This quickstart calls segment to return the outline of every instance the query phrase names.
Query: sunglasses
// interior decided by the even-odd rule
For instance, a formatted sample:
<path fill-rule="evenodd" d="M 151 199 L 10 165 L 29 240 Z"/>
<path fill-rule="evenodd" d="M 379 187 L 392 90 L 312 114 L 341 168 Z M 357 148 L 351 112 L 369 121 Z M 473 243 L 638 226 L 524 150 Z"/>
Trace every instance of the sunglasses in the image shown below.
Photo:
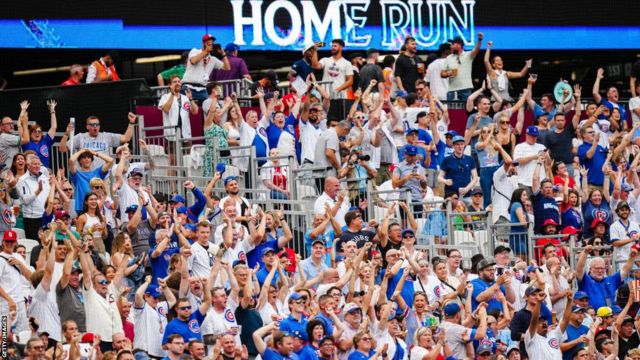
<path fill-rule="evenodd" d="M 100 127 L 100 124 L 98 123 L 90 123 L 86 125 L 89 125 L 87 126 L 94 127 Z"/>
<path fill-rule="evenodd" d="M 100 285 L 109 285 L 110 283 L 111 282 L 105 279 L 101 279 L 103 280 L 99 280 L 98 283 Z"/>
<path fill-rule="evenodd" d="M 179 310 L 183 311 L 190 310 L 191 310 L 191 306 L 182 306 L 184 307 L 179 307 Z"/>
<path fill-rule="evenodd" d="M 93 186 L 94 189 L 103 189 L 103 186 L 99 185 L 97 186 Z"/>
<path fill-rule="evenodd" d="M 42 130 L 36 130 L 32 132 L 35 134 L 41 134 L 42 132 Z"/>
<path fill-rule="evenodd" d="M 500 121 L 500 124 L 508 124 L 511 122 L 509 121 Z"/>
<path fill-rule="evenodd" d="M 64 188 L 63 191 L 67 192 L 68 191 L 73 191 L 73 188 Z"/>
<path fill-rule="evenodd" d="M 406 235 L 402 237 L 406 239 L 412 238 L 415 238 L 415 236 L 413 235 Z"/>

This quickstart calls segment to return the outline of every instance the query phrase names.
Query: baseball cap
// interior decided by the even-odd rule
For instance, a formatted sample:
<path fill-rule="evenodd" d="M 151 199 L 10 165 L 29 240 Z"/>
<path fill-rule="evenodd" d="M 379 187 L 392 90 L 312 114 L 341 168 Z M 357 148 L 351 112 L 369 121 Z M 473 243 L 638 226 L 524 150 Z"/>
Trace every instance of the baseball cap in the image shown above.
<path fill-rule="evenodd" d="M 291 333 L 293 337 L 303 340 L 306 340 L 306 334 L 298 330 L 296 330 Z"/>
<path fill-rule="evenodd" d="M 615 305 L 615 304 L 611 306 L 612 312 L 616 315 L 621 313 L 622 312 L 622 308 L 618 305 Z"/>
<path fill-rule="evenodd" d="M 310 45 L 305 46 L 302 51 L 303 56 L 306 52 L 315 48 L 315 45 L 314 44 L 310 44 Z"/>
<path fill-rule="evenodd" d="M 482 195 L 483 193 L 481 188 L 475 187 L 477 188 L 472 189 L 470 195 L 473 196 L 478 194 Z"/>
<path fill-rule="evenodd" d="M 81 339 L 81 343 L 93 343 L 95 338 L 95 335 L 92 333 L 88 332 L 84 334 Z"/>
<path fill-rule="evenodd" d="M 246 265 L 246 261 L 245 260 L 237 259 L 238 260 L 234 260 L 232 264 L 232 268 L 234 268 L 239 265 L 243 264 Z"/>
<path fill-rule="evenodd" d="M 404 154 L 407 155 L 412 156 L 417 155 L 418 151 L 417 147 L 413 145 L 405 145 L 403 151 L 404 149 Z"/>
<path fill-rule="evenodd" d="M 176 194 L 174 195 L 173 195 L 170 201 L 170 202 L 175 203 L 186 203 L 186 199 L 181 195 L 180 194 Z"/>
<path fill-rule="evenodd" d="M 454 130 L 450 130 L 445 133 L 445 136 L 450 136 L 454 137 L 458 135 L 456 131 Z"/>
<path fill-rule="evenodd" d="M 405 136 L 415 133 L 416 134 L 418 133 L 418 129 L 410 129 L 412 128 L 408 129 L 405 133 Z"/>
<path fill-rule="evenodd" d="M 188 223 L 183 226 L 183 227 L 188 230 L 195 232 L 197 229 L 195 224 Z"/>
<path fill-rule="evenodd" d="M 543 269 L 539 267 L 536 267 L 532 265 L 529 265 L 527 268 L 527 273 L 531 272 L 535 272 L 536 269 L 538 269 L 538 271 L 543 272 Z"/>
<path fill-rule="evenodd" d="M 593 220 L 591 224 L 590 229 L 594 229 L 597 225 L 601 223 L 605 225 L 605 226 L 609 226 L 608 225 L 604 220 L 596 218 L 596 219 Z"/>
<path fill-rule="evenodd" d="M 536 119 L 543 116 L 548 116 L 549 114 L 548 112 L 542 111 L 535 111 L 534 114 L 534 118 Z"/>
<path fill-rule="evenodd" d="M 293 292 L 289 297 L 288 302 L 295 301 L 296 301 L 302 298 L 302 297 L 303 296 L 296 292 Z M 271 249 L 263 249 L 263 253 L 264 255 L 264 250 L 269 250 L 274 251 Z"/>
<path fill-rule="evenodd" d="M 137 167 L 133 167 L 129 172 L 129 177 L 132 177 L 136 175 L 143 175 L 143 173 L 141 169 Z"/>
<path fill-rule="evenodd" d="M 582 291 L 577 291 L 574 295 L 574 299 L 577 300 L 586 299 L 584 298 L 588 299 L 590 298 L 588 294 L 586 292 Z"/>
<path fill-rule="evenodd" d="M 532 125 L 527 128 L 526 133 L 528 135 L 536 137 L 539 135 L 539 129 L 535 126 Z"/>
<path fill-rule="evenodd" d="M 186 206 L 182 205 L 183 206 L 178 206 L 176 209 L 176 213 L 181 214 L 186 214 L 190 211 L 188 211 Z"/>
<path fill-rule="evenodd" d="M 477 350 L 477 354 L 480 355 L 488 353 L 492 354 L 493 352 L 492 345 L 490 342 L 486 341 L 487 342 L 482 342 L 479 346 Z"/>
<path fill-rule="evenodd" d="M 319 238 L 316 238 L 312 241 L 311 246 L 316 245 L 314 244 L 319 243 L 323 245 L 323 246 L 325 245 L 325 241 L 321 238 L 317 237 Z"/>
<path fill-rule="evenodd" d="M 444 306 L 444 312 L 445 316 L 452 316 L 456 314 L 461 310 L 460 306 L 456 303 L 455 302 L 451 302 Z"/>
<path fill-rule="evenodd" d="M 498 245 L 494 250 L 494 257 L 497 254 L 507 251 L 505 252 L 511 252 L 511 249 L 509 247 L 502 245 Z"/>
<path fill-rule="evenodd" d="M 631 209 L 628 203 L 628 202 L 623 200 L 618 203 L 616 207 L 616 212 L 623 208 Z"/>
<path fill-rule="evenodd" d="M 584 308 L 578 305 L 573 305 L 572 308 L 572 313 L 576 313 L 585 312 L 586 310 L 586 308 Z"/>
<path fill-rule="evenodd" d="M 157 298 L 161 297 L 162 295 L 158 286 L 152 284 L 150 285 L 149 285 L 145 291 L 145 294 L 151 295 L 152 297 Z"/>
<path fill-rule="evenodd" d="M 398 90 L 396 93 L 396 97 L 404 98 L 409 94 L 406 91 L 402 90 Z"/>
<path fill-rule="evenodd" d="M 352 303 L 348 303 L 344 306 L 343 311 L 346 313 L 350 313 L 360 310 L 358 311 L 362 311 L 362 310 L 357 304 L 350 302 Z"/>
<path fill-rule="evenodd" d="M 70 215 L 67 211 L 63 210 L 59 210 L 55 212 L 55 219 L 58 220 L 59 220 L 65 217 L 69 218 L 70 216 Z"/>
<path fill-rule="evenodd" d="M 623 319 L 622 324 L 630 322 L 632 323 L 634 322 L 634 318 L 630 316 L 627 316 Z"/>
<path fill-rule="evenodd" d="M 73 263 L 71 272 L 82 272 L 82 269 L 78 260 L 77 260 Z"/>
<path fill-rule="evenodd" d="M 599 317 L 607 317 L 613 315 L 613 311 L 611 307 L 607 306 L 603 306 L 599 308 L 598 307 L 596 314 Z"/>
<path fill-rule="evenodd" d="M 477 266 L 477 270 L 482 270 L 487 267 L 492 266 L 496 264 L 495 261 L 491 260 L 483 259 L 479 261 Z"/>
<path fill-rule="evenodd" d="M 203 35 L 202 38 L 202 42 L 204 42 L 210 40 L 210 39 L 214 41 L 216 40 L 216 38 L 212 36 L 213 35 L 206 33 L 208 34 Z"/>
<path fill-rule="evenodd" d="M 15 231 L 11 230 L 8 230 L 4 232 L 3 237 L 3 241 L 10 242 L 16 242 L 17 240 L 17 234 Z"/>
<path fill-rule="evenodd" d="M 138 205 L 136 204 L 134 204 L 129 206 L 125 209 L 125 213 L 136 212 L 138 208 Z"/>
<path fill-rule="evenodd" d="M 359 52 L 355 52 L 351 54 L 349 58 L 351 60 L 353 60 L 357 58 L 362 58 L 364 57 L 363 53 Z"/>
<path fill-rule="evenodd" d="M 581 231 L 573 226 L 566 226 L 562 231 L 563 234 L 572 235 L 573 235 L 580 232 Z"/>
<path fill-rule="evenodd" d="M 271 248 L 265 248 L 261 250 L 261 256 L 265 256 L 267 253 L 271 252 L 275 254 L 275 251 Z"/>
<path fill-rule="evenodd" d="M 402 230 L 401 236 L 404 237 L 405 235 L 410 233 L 411 234 L 415 236 L 415 234 L 414 230 L 409 228 L 406 228 Z"/>
<path fill-rule="evenodd" d="M 272 70 L 268 70 L 267 72 L 266 70 L 265 77 L 266 77 L 272 82 L 270 83 L 277 84 L 278 82 L 278 77 L 276 72 Z"/>
<path fill-rule="evenodd" d="M 556 226 L 556 227 L 560 225 L 554 220 L 552 219 L 546 219 L 543 224 L 543 227 L 550 225 Z"/>
<path fill-rule="evenodd" d="M 239 50 L 239 46 L 233 43 L 230 43 L 226 45 L 224 51 L 227 52 L 232 52 L 238 50 Z"/>
<path fill-rule="evenodd" d="M 229 182 L 233 181 L 237 181 L 237 176 L 229 176 L 224 179 L 224 186 L 226 186 Z"/>
<path fill-rule="evenodd" d="M 543 291 L 537 287 L 533 286 L 530 286 L 526 288 L 525 292 L 525 296 L 527 297 L 538 292 Z"/>
<path fill-rule="evenodd" d="M 453 137 L 452 142 L 454 144 L 458 142 L 463 142 L 465 141 L 463 136 L 457 135 Z"/>

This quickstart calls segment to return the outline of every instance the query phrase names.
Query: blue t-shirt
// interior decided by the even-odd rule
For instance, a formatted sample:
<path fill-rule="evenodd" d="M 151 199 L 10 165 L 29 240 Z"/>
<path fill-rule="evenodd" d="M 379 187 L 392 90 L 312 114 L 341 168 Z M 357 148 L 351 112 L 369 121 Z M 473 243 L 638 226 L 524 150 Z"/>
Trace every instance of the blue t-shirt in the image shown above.
<path fill-rule="evenodd" d="M 583 335 L 587 335 L 589 331 L 588 327 L 583 325 L 575 327 L 569 323 L 566 329 L 565 332 L 567 339 L 562 342 L 569 342 L 578 338 Z M 563 352 L 563 360 L 572 360 L 574 357 L 574 353 L 580 349 L 585 347 L 585 343 L 578 343 L 577 345 Z"/>
<path fill-rule="evenodd" d="M 604 221 L 610 226 L 612 222 L 611 210 L 610 205 L 603 197 L 601 204 L 599 206 L 595 206 L 591 201 L 592 200 L 587 200 L 582 206 L 582 210 L 584 221 L 584 227 L 583 234 L 587 237 L 592 236 L 591 225 L 594 219 L 599 219 Z"/>
<path fill-rule="evenodd" d="M 366 360 L 372 357 L 375 353 L 374 349 L 370 350 L 368 355 L 366 355 L 359 351 L 354 351 L 348 355 L 348 360 Z"/>
<path fill-rule="evenodd" d="M 615 295 L 616 291 L 623 283 L 620 273 L 619 271 L 605 278 L 601 281 L 596 281 L 587 273 L 584 274 L 582 279 L 578 284 L 580 290 L 585 292 L 590 295 L 589 301 L 589 305 L 596 309 L 605 306 L 612 306 L 615 302 Z"/>
<path fill-rule="evenodd" d="M 168 337 L 174 334 L 180 334 L 183 338 L 184 342 L 187 343 L 192 340 L 202 340 L 202 336 L 200 332 L 200 325 L 204 319 L 206 314 L 201 314 L 200 309 L 196 309 L 191 315 L 187 322 L 181 320 L 176 317 L 167 324 L 162 340 L 162 344 L 166 344 L 168 341 Z"/>
<path fill-rule="evenodd" d="M 472 301 L 472 311 L 475 311 L 479 304 L 479 303 L 476 299 L 480 294 L 492 286 L 495 282 L 488 283 L 480 278 L 477 278 L 471 281 L 473 286 Z M 493 309 L 497 309 L 502 312 L 502 305 L 494 295 L 487 303 L 487 312 Z M 499 287 L 503 294 L 506 294 L 506 289 L 504 285 Z"/>
<path fill-rule="evenodd" d="M 421 128 L 418 128 L 418 137 L 419 141 L 423 141 L 426 145 L 430 145 L 433 141 L 432 136 L 425 130 Z M 439 149 L 440 141 L 436 146 L 436 151 L 430 151 L 431 162 L 429 168 L 432 169 L 437 169 L 438 164 L 438 160 L 440 148 Z"/>
<path fill-rule="evenodd" d="M 578 155 L 581 165 L 586 167 L 588 171 L 587 176 L 588 183 L 597 186 L 602 186 L 604 181 L 604 173 L 601 169 L 605 163 L 607 155 L 607 149 L 599 145 L 598 145 L 592 158 L 588 159 L 586 155 L 592 145 L 586 142 L 578 147 L 577 155 Z"/>
<path fill-rule="evenodd" d="M 619 104 L 618 104 L 617 108 L 619 111 L 621 120 L 626 120 L 629 119 L 627 117 L 627 113 L 624 106 Z M 606 99 L 602 98 L 601 103 L 601 105 L 605 105 L 611 112 L 615 106 L 614 105 L 614 104 Z M 600 118 L 606 118 L 604 114 L 600 114 Z M 621 122 L 620 126 L 622 126 L 622 121 Z"/>
<path fill-rule="evenodd" d="M 414 287 L 414 278 L 408 274 L 401 291 L 401 295 L 406 303 L 408 308 L 412 308 L 413 304 L 415 292 Z M 394 292 L 397 285 L 402 278 L 404 271 L 400 269 L 397 274 L 389 278 L 388 283 L 387 294 L 387 298 L 391 298 Z M 382 269 L 380 273 L 381 278 L 385 275 L 386 269 Z"/>
<path fill-rule="evenodd" d="M 539 234 L 542 233 L 542 225 L 546 219 L 553 219 L 556 223 L 560 223 L 560 211 L 555 198 L 551 197 L 547 197 L 543 195 L 541 190 L 531 196 L 533 209 L 534 209 L 534 218 L 535 224 L 534 231 Z"/>
<path fill-rule="evenodd" d="M 269 272 L 266 267 L 261 267 L 257 273 L 255 273 L 261 288 L 264 284 Z M 280 275 L 277 269 L 272 280 L 272 285 L 276 286 L 277 282 L 279 279 Z"/>
<path fill-rule="evenodd" d="M 268 156 L 268 140 L 267 133 L 265 128 L 261 126 L 256 129 L 256 133 L 253 139 L 252 146 L 256 149 L 256 158 L 263 158 Z M 259 163 L 259 166 L 267 162 L 262 160 L 262 164 Z"/>
<path fill-rule="evenodd" d="M 76 212 L 82 211 L 84 198 L 87 193 L 90 192 L 90 188 L 89 184 L 91 179 L 95 177 L 98 178 L 103 179 L 107 176 L 107 172 L 102 172 L 102 165 L 89 171 L 81 171 L 77 169 L 76 173 L 71 175 L 70 179 L 72 184 L 74 185 L 75 191 L 74 198 L 75 196 L 75 208 Z"/>
<path fill-rule="evenodd" d="M 306 344 L 300 351 L 295 354 L 298 355 L 299 360 L 318 360 L 319 358 L 316 351 L 319 350 L 314 348 L 312 344 Z"/>
<path fill-rule="evenodd" d="M 304 80 L 306 80 L 308 75 L 312 73 L 313 69 L 310 64 L 305 61 L 304 59 L 301 59 L 297 61 L 292 65 L 292 69 L 296 74 L 296 75 L 301 77 Z"/>
<path fill-rule="evenodd" d="M 539 104 L 535 103 L 534 110 L 534 118 L 535 118 L 539 117 L 537 116 L 546 112 Z M 553 108 L 549 114 L 548 113 L 547 119 L 550 121 L 555 115 L 557 111 L 557 110 L 554 106 Z"/>
<path fill-rule="evenodd" d="M 517 209 L 522 209 L 524 215 L 527 216 L 526 212 L 523 208 L 522 204 L 519 202 L 514 202 L 511 206 L 509 212 L 510 210 L 510 220 L 511 224 L 520 223 L 516 213 Z M 524 226 L 514 226 L 511 231 L 513 233 L 526 233 L 526 227 Z"/>
<path fill-rule="evenodd" d="M 458 192 L 458 189 L 465 187 L 471 182 L 472 170 L 476 168 L 475 161 L 471 156 L 465 155 L 458 157 L 453 155 L 448 157 L 445 157 L 441 165 L 440 170 L 445 172 L 445 179 L 451 179 L 453 182 L 452 186 L 445 185 L 445 192 Z"/>
<path fill-rule="evenodd" d="M 167 248 L 156 258 L 152 258 L 151 254 L 152 254 L 155 248 L 151 248 L 148 252 L 152 275 L 152 284 L 157 284 L 157 278 L 165 278 L 168 274 L 168 269 L 172 255 L 180 252 L 180 248 Z"/>
<path fill-rule="evenodd" d="M 287 356 L 284 356 L 278 352 L 275 351 L 270 348 L 267 347 L 264 352 L 264 353 L 261 354 L 263 360 L 298 360 L 298 357 L 294 352 Z"/>
<path fill-rule="evenodd" d="M 260 264 L 260 267 L 263 268 L 264 264 L 262 260 L 262 249 L 267 248 L 273 249 L 276 254 L 281 250 L 278 246 L 278 240 L 269 240 L 259 244 L 251 251 L 247 255 L 247 264 L 249 268 L 253 269 L 256 264 Z"/>
<path fill-rule="evenodd" d="M 280 320 L 279 330 L 284 332 L 288 332 L 293 335 L 296 331 L 304 335 L 305 341 L 307 340 L 307 335 L 306 328 L 309 321 L 302 315 L 300 322 L 291 315 L 290 315 L 281 321 Z"/>
<path fill-rule="evenodd" d="M 22 146 L 23 152 L 30 151 L 34 151 L 38 156 L 41 162 L 44 167 L 49 167 L 50 153 L 51 147 L 54 141 L 49 135 L 48 133 L 44 133 L 44 135 L 39 143 L 35 143 L 31 140 L 26 144 Z"/>
<path fill-rule="evenodd" d="M 578 211 L 571 207 L 565 210 L 561 215 L 562 223 L 563 227 L 569 226 L 573 226 L 577 229 L 582 229 L 583 225 L 583 221 L 582 214 Z"/>

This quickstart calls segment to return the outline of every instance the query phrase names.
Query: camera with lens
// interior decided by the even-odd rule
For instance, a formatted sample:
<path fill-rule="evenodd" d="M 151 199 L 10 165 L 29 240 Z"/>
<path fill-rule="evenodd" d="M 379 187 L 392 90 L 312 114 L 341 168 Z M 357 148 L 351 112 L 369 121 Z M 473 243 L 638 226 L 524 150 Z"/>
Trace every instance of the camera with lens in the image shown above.
<path fill-rule="evenodd" d="M 220 60 L 224 57 L 224 53 L 220 44 L 214 42 L 212 51 L 210 53 L 211 56 L 215 57 Z"/>
<path fill-rule="evenodd" d="M 370 155 L 366 154 L 359 154 L 358 156 L 358 160 L 365 161 L 370 161 Z"/>

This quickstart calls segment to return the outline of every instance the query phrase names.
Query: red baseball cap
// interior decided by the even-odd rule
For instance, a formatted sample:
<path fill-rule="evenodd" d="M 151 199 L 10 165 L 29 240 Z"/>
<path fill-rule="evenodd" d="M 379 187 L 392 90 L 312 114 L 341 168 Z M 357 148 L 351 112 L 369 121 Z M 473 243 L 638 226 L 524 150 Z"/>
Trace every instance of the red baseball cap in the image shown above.
<path fill-rule="evenodd" d="M 563 234 L 572 235 L 573 235 L 580 232 L 581 231 L 573 226 L 566 226 L 562 231 Z"/>
<path fill-rule="evenodd" d="M 55 212 L 55 219 L 58 220 L 62 219 L 64 217 L 70 217 L 70 215 L 67 211 L 63 210 L 60 210 Z"/>
<path fill-rule="evenodd" d="M 12 230 L 7 230 L 9 231 L 5 231 L 3 235 L 3 241 L 8 242 L 16 242 L 17 240 L 17 234 L 16 232 Z"/>
<path fill-rule="evenodd" d="M 551 219 L 546 219 L 543 224 L 543 227 L 548 225 L 559 226 L 559 225 L 555 220 Z"/>
<path fill-rule="evenodd" d="M 594 229 L 597 225 L 601 223 L 605 225 L 606 226 L 608 226 L 608 224 L 603 220 L 597 218 L 593 220 L 591 224 L 590 229 Z"/>
<path fill-rule="evenodd" d="M 95 335 L 92 333 L 88 332 L 83 335 L 81 339 L 81 343 L 93 343 Z"/>
<path fill-rule="evenodd" d="M 214 41 L 217 39 L 210 34 L 204 34 L 202 38 L 202 42 L 208 41 L 208 40 L 212 39 Z"/>

